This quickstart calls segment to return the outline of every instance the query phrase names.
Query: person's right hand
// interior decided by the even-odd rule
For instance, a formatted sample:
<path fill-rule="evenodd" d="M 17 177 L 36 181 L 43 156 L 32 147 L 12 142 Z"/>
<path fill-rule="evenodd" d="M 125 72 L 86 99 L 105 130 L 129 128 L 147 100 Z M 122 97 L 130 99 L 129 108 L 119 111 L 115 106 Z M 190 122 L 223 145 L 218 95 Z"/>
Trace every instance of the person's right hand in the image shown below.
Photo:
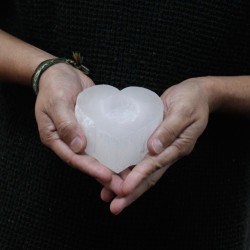
<path fill-rule="evenodd" d="M 79 70 L 71 66 L 64 63 L 60 63 L 55 65 L 54 65 L 45 71 L 40 78 L 39 91 L 35 106 L 35 113 L 39 132 L 42 143 L 51 149 L 64 161 L 68 164 L 93 177 L 103 184 L 111 181 L 113 172 L 91 157 L 83 154 L 86 146 L 86 139 L 82 130 L 76 119 L 74 111 L 77 95 L 84 89 L 94 85 L 93 81 Z"/>

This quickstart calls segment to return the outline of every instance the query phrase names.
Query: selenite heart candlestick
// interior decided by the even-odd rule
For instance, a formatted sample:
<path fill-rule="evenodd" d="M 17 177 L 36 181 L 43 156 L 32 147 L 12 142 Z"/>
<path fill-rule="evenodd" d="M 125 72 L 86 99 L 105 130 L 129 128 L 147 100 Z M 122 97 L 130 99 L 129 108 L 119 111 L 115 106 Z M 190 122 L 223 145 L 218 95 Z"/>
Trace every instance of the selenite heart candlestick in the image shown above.
<path fill-rule="evenodd" d="M 128 87 L 120 91 L 116 88 L 110 85 L 103 84 L 90 87 L 84 90 L 78 95 L 75 108 L 76 117 L 83 130 L 87 140 L 87 145 L 85 153 L 95 158 L 101 163 L 113 171 L 119 173 L 128 167 L 137 164 L 143 159 L 147 152 L 147 140 L 157 127 L 163 121 L 163 104 L 161 98 L 154 92 L 148 89 L 141 87 Z"/>

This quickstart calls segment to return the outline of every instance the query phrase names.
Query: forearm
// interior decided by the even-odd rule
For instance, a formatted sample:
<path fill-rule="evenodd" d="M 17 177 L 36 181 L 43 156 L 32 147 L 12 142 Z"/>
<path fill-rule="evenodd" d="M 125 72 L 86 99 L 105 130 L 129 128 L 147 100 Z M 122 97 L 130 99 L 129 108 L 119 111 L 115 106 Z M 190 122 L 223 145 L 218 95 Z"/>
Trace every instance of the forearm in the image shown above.
<path fill-rule="evenodd" d="M 207 94 L 210 112 L 216 111 L 223 112 L 230 112 L 248 114 L 250 115 L 250 76 L 244 76 L 220 77 L 210 76 L 202 78 L 204 81 L 201 82 Z"/>
<path fill-rule="evenodd" d="M 53 58 L 54 56 L 21 40 L 1 30 L 0 31 L 0 81 L 5 81 L 14 82 L 22 84 L 29 85 L 33 73 L 38 65 L 43 61 L 50 58 Z"/>

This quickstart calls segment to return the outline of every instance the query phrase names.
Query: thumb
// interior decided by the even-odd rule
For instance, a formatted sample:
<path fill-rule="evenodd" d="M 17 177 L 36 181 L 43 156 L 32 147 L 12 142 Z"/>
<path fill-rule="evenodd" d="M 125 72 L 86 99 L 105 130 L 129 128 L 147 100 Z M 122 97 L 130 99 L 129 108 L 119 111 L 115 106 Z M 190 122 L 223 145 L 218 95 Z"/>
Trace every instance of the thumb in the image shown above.
<path fill-rule="evenodd" d="M 165 114 L 165 118 L 163 121 L 155 131 L 150 137 L 147 144 L 148 146 L 149 153 L 155 155 L 159 154 L 164 151 L 167 147 L 173 143 L 185 129 L 189 124 L 190 121 L 187 117 L 182 115 L 177 112 L 172 111 Z"/>
<path fill-rule="evenodd" d="M 76 119 L 74 111 L 74 105 L 72 104 L 68 104 L 64 102 L 61 102 L 56 105 L 52 108 L 54 109 L 47 113 L 49 113 L 49 115 L 53 122 L 57 131 L 58 135 L 62 141 L 63 141 L 70 147 L 72 151 L 76 153 L 80 153 L 83 152 L 86 146 L 86 139 L 82 130 L 82 129 Z"/>

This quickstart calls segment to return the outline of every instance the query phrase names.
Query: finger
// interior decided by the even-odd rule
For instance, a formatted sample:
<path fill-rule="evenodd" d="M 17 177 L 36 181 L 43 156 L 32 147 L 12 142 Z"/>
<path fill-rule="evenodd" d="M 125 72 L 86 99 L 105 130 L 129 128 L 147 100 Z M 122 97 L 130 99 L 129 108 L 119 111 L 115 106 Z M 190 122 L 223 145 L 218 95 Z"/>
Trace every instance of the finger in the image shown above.
<path fill-rule="evenodd" d="M 164 149 L 173 143 L 179 136 L 191 123 L 190 117 L 185 114 L 183 114 L 178 111 L 166 111 L 164 120 L 156 130 L 150 137 L 148 141 L 148 147 L 149 153 L 153 155 L 158 154 L 159 154 L 164 151 Z"/>
<path fill-rule="evenodd" d="M 147 155 L 139 164 L 135 166 L 131 172 L 127 177 L 124 182 L 122 186 L 122 190 L 125 195 L 127 195 L 134 192 L 139 185 L 151 175 L 158 170 L 164 167 L 168 168 L 174 164 L 181 156 L 182 153 L 181 153 L 179 149 L 176 145 L 172 145 L 168 147 L 158 156 L 153 156 Z M 154 185 L 156 183 L 152 183 L 148 182 L 149 187 Z"/>
<path fill-rule="evenodd" d="M 116 196 L 115 193 L 108 189 L 104 187 L 103 187 L 101 191 L 101 192 L 100 196 L 103 201 L 105 202 L 109 202 Z"/>
<path fill-rule="evenodd" d="M 127 176 L 131 171 L 130 168 L 127 168 L 118 175 L 114 174 L 113 174 L 111 182 L 107 183 L 102 182 L 99 180 L 98 180 L 104 187 L 102 188 L 100 196 L 102 200 L 106 202 L 110 202 L 115 196 L 123 196 L 122 186 L 123 182 L 123 180 L 125 180 Z"/>
<path fill-rule="evenodd" d="M 156 183 L 165 172 L 168 168 L 168 166 L 166 166 L 159 169 L 146 179 L 134 190 L 134 192 L 129 194 L 129 195 L 122 197 L 118 197 L 114 198 L 110 205 L 110 210 L 113 214 L 117 215 L 121 213 L 124 209 L 130 205 L 140 197 L 141 197 L 143 193 L 145 193 L 148 189 L 152 187 L 151 185 L 148 185 L 148 183 Z"/>
<path fill-rule="evenodd" d="M 93 177 L 93 178 L 101 180 L 103 183 L 107 183 L 111 181 L 113 172 L 100 163 L 95 159 L 87 155 L 83 155 L 75 154 L 64 142 L 59 139 L 54 141 L 51 145 L 51 149 L 64 161 L 69 165 L 79 170 L 84 173 Z"/>
<path fill-rule="evenodd" d="M 102 181 L 103 183 L 110 182 L 112 178 L 113 172 L 101 164 L 93 158 L 87 155 L 79 155 L 74 153 L 71 149 L 66 143 L 62 141 L 58 134 L 58 132 L 55 128 L 54 124 L 51 120 L 45 113 L 37 117 L 39 131 L 42 142 L 58 155 L 59 157 L 69 165 L 93 177 Z"/>
<path fill-rule="evenodd" d="M 71 148 L 73 152 L 78 153 L 83 152 L 85 147 L 86 147 L 86 140 L 84 136 L 83 132 L 75 116 L 74 109 L 74 103 L 72 102 L 66 101 L 68 100 L 63 101 L 63 97 L 61 101 L 57 101 L 51 105 L 51 106 L 47 111 L 48 115 L 51 119 L 55 125 L 57 131 L 60 138 Z"/>
<path fill-rule="evenodd" d="M 110 182 L 105 182 L 98 180 L 103 186 L 104 186 L 102 191 L 101 192 L 101 199 L 102 199 L 104 195 L 105 199 L 106 201 L 106 197 L 109 196 L 109 192 L 111 192 L 116 195 L 119 196 L 124 196 L 122 187 L 123 183 L 127 176 L 131 171 L 129 168 L 127 168 L 118 175 L 118 174 L 113 173 L 112 178 Z M 112 197 L 113 199 L 113 196 Z"/>

